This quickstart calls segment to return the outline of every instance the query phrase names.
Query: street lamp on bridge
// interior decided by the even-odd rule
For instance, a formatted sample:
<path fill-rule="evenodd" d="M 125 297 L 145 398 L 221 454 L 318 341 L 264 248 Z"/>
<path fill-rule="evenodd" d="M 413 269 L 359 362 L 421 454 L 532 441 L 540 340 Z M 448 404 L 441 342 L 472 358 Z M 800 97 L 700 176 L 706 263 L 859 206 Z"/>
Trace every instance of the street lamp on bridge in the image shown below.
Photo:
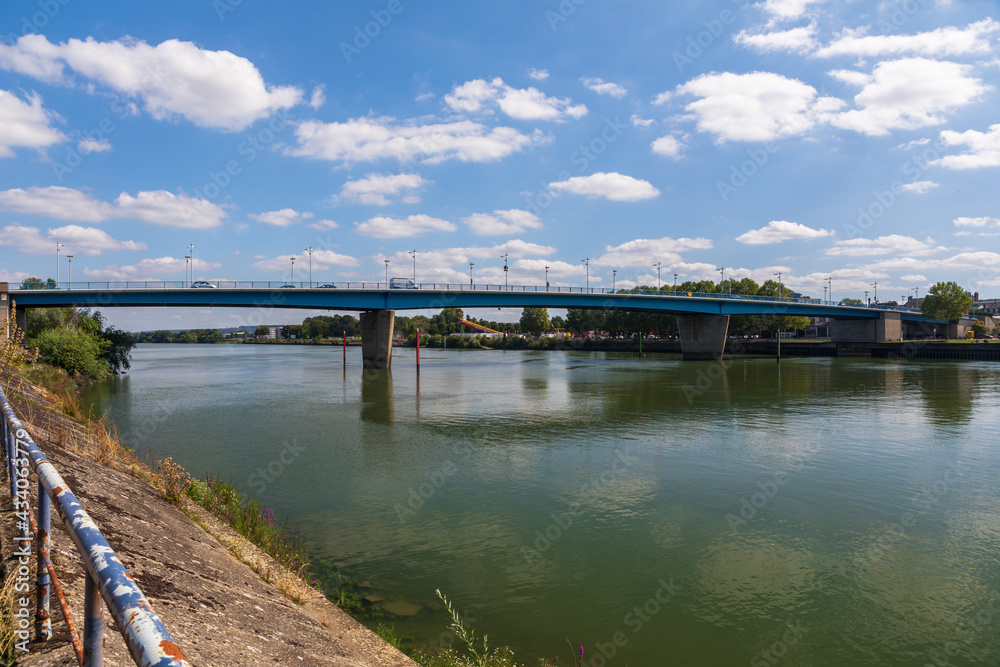
<path fill-rule="evenodd" d="M 294 256 L 290 256 L 291 264 L 291 266 L 290 283 L 294 283 L 294 263 L 296 259 L 296 257 Z"/>
<path fill-rule="evenodd" d="M 414 285 L 416 282 L 416 257 L 417 251 L 414 249 L 408 252 L 413 258 L 413 279 Z"/>
<path fill-rule="evenodd" d="M 55 242 L 56 256 L 56 266 L 57 270 L 56 273 L 56 282 L 58 285 L 59 279 L 59 249 L 65 245 L 60 243 Z"/>
<path fill-rule="evenodd" d="M 877 282 L 874 282 L 872 285 L 874 289 L 873 296 L 876 305 L 878 304 L 877 295 Z"/>
<path fill-rule="evenodd" d="M 833 300 L 832 295 L 832 277 L 828 277 L 827 280 L 829 288 L 828 291 L 829 299 L 832 303 Z"/>
<path fill-rule="evenodd" d="M 194 263 L 193 250 L 196 246 L 192 243 L 187 246 L 189 252 L 187 257 L 190 261 L 190 280 L 193 284 L 194 267 Z"/>
<path fill-rule="evenodd" d="M 390 259 L 386 258 L 385 260 L 384 258 L 385 268 L 385 281 L 388 286 L 389 281 L 388 274 L 388 270 L 390 262 Z"/>
<path fill-rule="evenodd" d="M 616 278 L 617 270 L 613 270 L 613 291 L 615 291 L 616 287 Z"/>
<path fill-rule="evenodd" d="M 312 246 L 311 246 L 304 250 L 309 254 L 309 283 L 310 289 L 312 286 L 312 258 L 313 250 Z"/>
<path fill-rule="evenodd" d="M 69 289 L 71 289 L 72 277 L 72 259 L 74 255 L 68 253 L 67 256 L 69 267 Z"/>
<path fill-rule="evenodd" d="M 673 273 L 674 281 L 674 291 L 676 291 L 678 273 Z"/>
<path fill-rule="evenodd" d="M 544 268 L 545 272 L 545 281 L 546 291 L 550 290 L 549 289 L 549 284 L 548 273 L 550 266 L 546 264 Z"/>
<path fill-rule="evenodd" d="M 586 267 L 586 286 L 589 291 L 589 262 L 590 258 L 588 257 L 581 261 L 585 263 Z"/>
<path fill-rule="evenodd" d="M 724 285 L 724 267 L 722 267 L 718 269 L 720 272 L 720 294 L 723 293 Z"/>
<path fill-rule="evenodd" d="M 505 258 L 505 264 L 503 270 L 504 270 L 505 284 L 505 290 L 507 289 L 508 283 L 508 253 L 504 253 L 506 254 L 500 257 Z"/>
<path fill-rule="evenodd" d="M 190 267 L 191 255 L 185 255 L 185 277 L 184 279 L 185 285 L 188 281 L 188 276 L 190 271 Z"/>
<path fill-rule="evenodd" d="M 657 289 L 659 292 L 661 286 L 660 271 L 661 264 L 662 263 L 658 262 L 652 266 L 657 269 Z"/>

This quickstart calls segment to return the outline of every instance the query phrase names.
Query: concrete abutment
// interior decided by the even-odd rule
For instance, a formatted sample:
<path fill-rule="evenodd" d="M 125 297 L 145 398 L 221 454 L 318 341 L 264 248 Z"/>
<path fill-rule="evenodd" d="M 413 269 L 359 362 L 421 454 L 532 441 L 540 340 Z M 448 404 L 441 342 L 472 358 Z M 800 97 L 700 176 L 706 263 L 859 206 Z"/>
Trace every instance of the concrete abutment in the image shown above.
<path fill-rule="evenodd" d="M 879 313 L 878 319 L 833 319 L 831 323 L 831 338 L 834 343 L 871 342 L 885 342 L 902 340 L 902 322 L 900 313 L 887 311 Z"/>

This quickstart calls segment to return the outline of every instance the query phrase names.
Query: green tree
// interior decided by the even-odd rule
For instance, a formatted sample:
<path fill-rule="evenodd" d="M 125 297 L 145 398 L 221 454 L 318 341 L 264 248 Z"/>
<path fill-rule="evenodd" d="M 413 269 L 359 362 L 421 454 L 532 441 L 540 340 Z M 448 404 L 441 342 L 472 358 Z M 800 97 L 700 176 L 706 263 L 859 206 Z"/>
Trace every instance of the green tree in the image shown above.
<path fill-rule="evenodd" d="M 259 325 L 255 331 L 255 337 L 262 338 L 266 338 L 270 333 L 270 328 L 265 325 Z"/>
<path fill-rule="evenodd" d="M 862 300 L 853 298 L 845 298 L 841 300 L 840 304 L 843 305 L 864 306 Z"/>
<path fill-rule="evenodd" d="M 104 351 L 101 341 L 92 335 L 76 327 L 62 327 L 43 331 L 37 337 L 34 342 L 43 361 L 62 368 L 71 373 L 79 373 L 91 379 L 101 379 L 110 374 L 110 369 L 102 358 Z"/>
<path fill-rule="evenodd" d="M 922 302 L 921 307 L 922 314 L 929 318 L 951 322 L 957 322 L 972 306 L 973 302 L 971 294 L 955 282 L 938 282 L 931 287 Z"/>
<path fill-rule="evenodd" d="M 547 308 L 526 307 L 522 310 L 522 314 L 520 320 L 520 327 L 522 332 L 538 335 L 550 330 L 552 327 Z"/>
<path fill-rule="evenodd" d="M 71 319 L 73 315 L 73 308 L 65 307 L 67 308 L 30 308 L 25 311 L 27 329 L 25 333 L 26 337 L 30 340 L 38 336 L 43 330 L 64 327 Z"/>

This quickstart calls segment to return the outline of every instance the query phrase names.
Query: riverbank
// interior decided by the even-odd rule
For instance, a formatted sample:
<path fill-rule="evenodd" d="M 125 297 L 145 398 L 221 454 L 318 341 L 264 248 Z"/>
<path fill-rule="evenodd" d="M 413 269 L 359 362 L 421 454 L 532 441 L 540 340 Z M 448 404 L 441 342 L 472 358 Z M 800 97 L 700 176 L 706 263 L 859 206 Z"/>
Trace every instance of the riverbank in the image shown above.
<path fill-rule="evenodd" d="M 416 664 L 305 584 L 294 592 L 304 603 L 296 604 L 270 582 L 294 575 L 197 505 L 182 498 L 183 511 L 165 500 L 161 491 L 148 482 L 148 470 L 133 460 L 117 456 L 104 437 L 87 427 L 85 420 L 68 416 L 65 400 L 19 377 L 1 378 L 12 403 L 29 432 L 87 509 L 192 664 L 241 665 L 302 664 L 352 667 L 384 665 L 402 667 Z M 54 564 L 79 629 L 82 633 L 83 568 L 67 532 L 53 520 L 52 551 Z M 45 644 L 31 643 L 29 654 L 19 657 L 18 664 L 34 666 L 75 663 L 66 623 L 53 600 L 53 639 Z M 110 627 L 106 629 L 105 652 L 109 664 L 131 664 L 119 632 Z M 8 509 L 9 497 L 1 497 L 4 565 L 10 566 L 14 518 Z"/>

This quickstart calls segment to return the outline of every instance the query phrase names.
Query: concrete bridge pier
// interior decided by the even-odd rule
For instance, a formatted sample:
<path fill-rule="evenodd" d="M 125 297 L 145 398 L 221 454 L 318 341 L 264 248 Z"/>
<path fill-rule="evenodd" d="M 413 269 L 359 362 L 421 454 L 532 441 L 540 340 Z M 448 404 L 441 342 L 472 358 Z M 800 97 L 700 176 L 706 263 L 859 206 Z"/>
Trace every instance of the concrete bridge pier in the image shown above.
<path fill-rule="evenodd" d="M 360 315 L 360 324 L 362 339 L 363 368 L 386 369 L 391 367 L 392 340 L 394 327 L 394 310 L 363 311 Z"/>
<path fill-rule="evenodd" d="M 879 342 L 898 341 L 902 340 L 902 324 L 900 312 L 882 311 L 877 319 L 841 319 L 833 318 L 831 325 L 831 338 L 834 343 L 867 342 Z"/>
<path fill-rule="evenodd" d="M 681 347 L 684 360 L 718 360 L 722 358 L 726 344 L 730 315 L 678 315 L 677 318 Z"/>

